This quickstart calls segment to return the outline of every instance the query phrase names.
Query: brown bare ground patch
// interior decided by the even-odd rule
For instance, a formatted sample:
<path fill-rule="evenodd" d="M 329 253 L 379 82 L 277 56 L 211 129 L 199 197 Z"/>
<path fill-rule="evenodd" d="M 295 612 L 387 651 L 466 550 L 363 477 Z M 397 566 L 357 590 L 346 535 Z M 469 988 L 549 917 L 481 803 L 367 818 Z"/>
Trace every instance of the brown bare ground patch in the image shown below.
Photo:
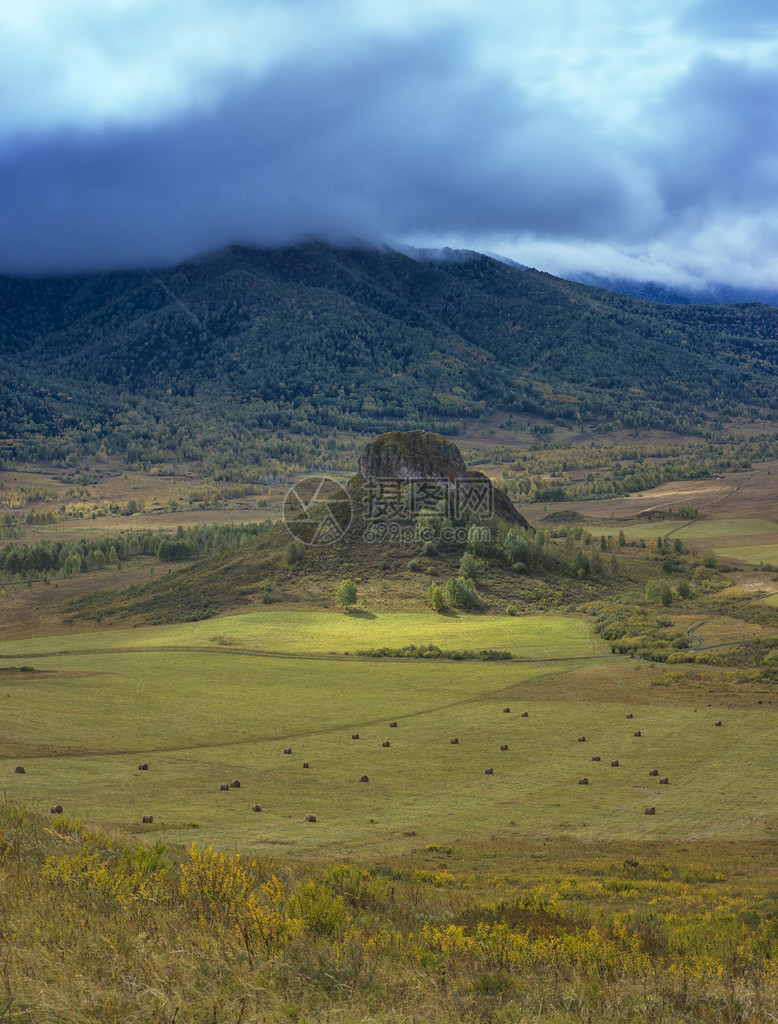
<path fill-rule="evenodd" d="M 65 603 L 85 594 L 146 581 L 151 578 L 150 569 L 154 568 L 156 576 L 164 575 L 168 570 L 151 557 L 132 559 L 121 571 L 111 568 L 54 580 L 48 584 L 36 582 L 29 586 L 23 583 L 5 584 L 6 594 L 2 601 L 2 628 L 0 632 L 0 639 L 8 640 L 61 633 L 65 631 L 65 621 L 62 609 Z M 78 628 L 81 633 L 101 628 L 96 624 L 82 622 Z M 175 563 L 177 568 L 188 563 Z"/>

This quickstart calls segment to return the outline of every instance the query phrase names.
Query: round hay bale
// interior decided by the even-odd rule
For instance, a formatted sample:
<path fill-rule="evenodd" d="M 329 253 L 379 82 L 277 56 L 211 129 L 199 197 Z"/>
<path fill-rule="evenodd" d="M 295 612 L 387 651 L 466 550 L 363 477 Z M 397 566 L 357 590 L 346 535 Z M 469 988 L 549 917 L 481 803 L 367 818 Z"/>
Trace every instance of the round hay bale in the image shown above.
<path fill-rule="evenodd" d="M 382 747 L 386 748 L 390 747 L 390 741 L 386 740 L 382 742 Z"/>
<path fill-rule="evenodd" d="M 613 767 L 619 767 L 620 765 L 619 760 L 615 759 L 611 761 L 610 766 Z"/>
<path fill-rule="evenodd" d="M 142 816 L 142 824 L 153 824 L 153 815 L 147 814 Z"/>
<path fill-rule="evenodd" d="M 484 774 L 488 775 L 492 775 L 495 773 L 494 772 L 493 768 L 486 768 Z"/>
<path fill-rule="evenodd" d="M 508 749 L 509 749 L 507 744 L 503 744 L 500 746 L 500 750 L 503 751 L 508 751 Z"/>
<path fill-rule="evenodd" d="M 458 738 L 452 738 L 450 741 L 451 744 L 454 745 L 458 744 L 459 742 Z"/>
<path fill-rule="evenodd" d="M 655 813 L 655 808 L 652 806 L 648 807 L 646 807 L 644 813 L 647 815 L 654 815 Z"/>
<path fill-rule="evenodd" d="M 584 777 L 580 778 L 579 777 L 578 784 L 581 785 L 588 785 L 588 778 Z"/>
<path fill-rule="evenodd" d="M 307 822 L 316 822 L 317 818 L 315 814 L 309 813 L 307 815 L 306 813 L 304 820 Z"/>
<path fill-rule="evenodd" d="M 229 783 L 230 788 L 240 788 L 240 781 L 236 779 Z"/>
<path fill-rule="evenodd" d="M 627 719 L 632 719 L 634 718 L 634 714 L 632 713 L 627 713 L 626 716 Z"/>
<path fill-rule="evenodd" d="M 660 785 L 669 785 L 669 778 L 667 777 L 660 777 L 659 782 Z"/>
<path fill-rule="evenodd" d="M 369 781 L 369 777 L 364 774 L 357 780 L 361 783 L 368 783 Z"/>
<path fill-rule="evenodd" d="M 50 808 L 50 814 L 62 814 L 63 810 L 62 805 L 52 805 Z"/>
<path fill-rule="evenodd" d="M 229 783 L 224 783 L 220 784 L 220 791 L 229 791 L 230 787 Z"/>
<path fill-rule="evenodd" d="M 254 803 L 251 807 L 251 811 L 254 812 L 261 812 L 262 808 L 260 804 Z"/>
<path fill-rule="evenodd" d="M 596 755 L 591 758 L 591 761 L 596 762 L 600 762 L 602 758 L 598 755 Z"/>
<path fill-rule="evenodd" d="M 138 770 L 141 771 L 147 771 L 148 769 L 148 763 L 143 762 L 145 763 L 140 763 L 138 766 Z"/>
<path fill-rule="evenodd" d="M 659 773 L 658 769 L 653 769 L 648 772 L 650 777 L 658 777 Z"/>
<path fill-rule="evenodd" d="M 310 763 L 308 761 L 304 761 L 301 766 L 305 769 L 309 768 L 310 767 Z"/>
<path fill-rule="evenodd" d="M 633 733 L 634 738 L 635 737 L 641 737 L 642 734 L 640 730 L 638 730 Z"/>
<path fill-rule="evenodd" d="M 359 740 L 360 737 L 358 733 L 355 733 L 351 735 L 351 739 L 354 740 Z"/>
<path fill-rule="evenodd" d="M 585 736 L 581 735 L 582 736 L 578 736 L 578 741 L 579 743 L 587 741 L 585 740 Z"/>
<path fill-rule="evenodd" d="M 22 766 L 16 766 L 14 770 L 16 774 L 26 774 L 25 768 Z"/>
<path fill-rule="evenodd" d="M 389 727 L 392 728 L 397 728 L 397 722 L 395 721 L 393 721 L 389 723 Z"/>
<path fill-rule="evenodd" d="M 523 718 L 527 718 L 529 717 L 529 713 L 526 711 L 524 711 L 521 716 Z"/>
<path fill-rule="evenodd" d="M 286 748 L 284 748 L 283 753 L 286 754 L 290 754 L 292 753 L 292 749 L 288 747 Z"/>
<path fill-rule="evenodd" d="M 721 725 L 723 724 L 721 720 L 717 720 L 714 722 L 714 726 L 719 727 L 723 726 Z"/>
<path fill-rule="evenodd" d="M 511 713 L 511 711 L 510 707 L 507 707 L 503 708 L 503 713 Z"/>

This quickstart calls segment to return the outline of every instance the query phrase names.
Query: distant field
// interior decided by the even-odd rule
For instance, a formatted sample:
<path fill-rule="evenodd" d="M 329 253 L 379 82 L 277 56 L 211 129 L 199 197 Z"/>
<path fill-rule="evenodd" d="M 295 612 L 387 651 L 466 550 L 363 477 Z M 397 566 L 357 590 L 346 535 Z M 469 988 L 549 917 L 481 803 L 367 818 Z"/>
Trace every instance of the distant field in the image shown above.
<path fill-rule="evenodd" d="M 756 564 L 765 561 L 778 561 L 778 524 L 767 520 L 739 519 L 702 520 L 695 521 L 673 520 L 623 526 L 623 531 L 628 541 L 642 538 L 647 541 L 653 538 L 671 535 L 672 539 L 680 538 L 686 547 L 712 550 L 715 554 Z"/>
<path fill-rule="evenodd" d="M 693 708 L 688 701 L 651 703 L 650 669 L 616 657 L 587 662 L 582 676 L 574 660 L 548 664 L 340 660 L 253 656 L 228 648 L 223 652 L 118 651 L 133 634 L 136 647 L 169 641 L 207 642 L 207 633 L 255 638 L 260 627 L 287 637 L 288 649 L 362 642 L 363 633 L 350 632 L 377 620 L 270 610 L 256 614 L 171 628 L 69 636 L 70 653 L 30 659 L 34 672 L 1 672 L 3 791 L 41 808 L 60 802 L 69 814 L 139 832 L 142 813 L 155 815 L 147 836 L 309 856 L 373 856 L 460 837 L 499 839 L 565 836 L 587 839 L 766 837 L 778 824 L 771 790 L 778 762 L 773 707 Z M 582 623 L 564 617 L 509 620 L 503 625 L 483 618 L 458 619 L 457 644 L 494 643 L 503 628 L 516 631 L 509 642 L 548 655 L 566 644 L 586 654 L 593 648 Z M 435 616 L 386 616 L 381 635 L 389 639 L 430 629 Z M 666 788 L 647 774 L 654 766 L 671 778 Z M 222 793 L 218 786 L 237 778 L 242 786 Z M 17 643 L 1 647 L 30 650 L 41 644 Z M 114 652 L 86 648 L 114 641 Z M 306 614 L 311 620 L 307 639 L 300 634 Z M 658 809 L 650 819 L 642 813 L 647 802 Z M 319 817 L 315 826 L 302 821 L 308 811 Z M 444 619 L 437 638 L 450 636 Z M 255 801 L 264 807 L 258 815 L 248 810 Z M 149 761 L 149 772 L 137 771 L 139 761 Z"/>

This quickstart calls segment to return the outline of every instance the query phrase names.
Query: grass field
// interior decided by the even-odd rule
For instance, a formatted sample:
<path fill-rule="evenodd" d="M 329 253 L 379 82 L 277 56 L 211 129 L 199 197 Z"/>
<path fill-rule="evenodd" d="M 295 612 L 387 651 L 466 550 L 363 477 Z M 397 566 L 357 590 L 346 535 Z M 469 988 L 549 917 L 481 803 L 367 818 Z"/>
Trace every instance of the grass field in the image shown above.
<path fill-rule="evenodd" d="M 238 647 L 281 653 L 338 654 L 387 646 L 400 647 L 409 644 L 435 644 L 444 649 L 500 649 L 522 658 L 578 657 L 608 650 L 594 639 L 581 621 L 570 616 L 554 615 L 519 617 L 449 613 L 444 615 L 392 612 L 313 612 L 288 608 L 269 608 L 250 613 L 188 623 L 86 633 L 74 633 L 0 643 L 0 657 L 67 651 L 200 646 L 213 648 Z"/>
<path fill-rule="evenodd" d="M 706 708 L 702 702 L 653 700 L 650 670 L 637 672 L 630 659 L 574 660 L 602 649 L 579 620 L 563 616 L 514 619 L 395 614 L 369 619 L 351 615 L 272 610 L 200 623 L 3 644 L 1 665 L 2 749 L 6 793 L 41 809 L 60 802 L 68 813 L 124 830 L 139 830 L 142 814 L 155 815 L 147 837 L 212 842 L 223 848 L 275 849 L 306 856 L 377 854 L 460 837 L 620 839 L 769 837 L 778 826 L 770 783 L 778 768 L 772 707 Z M 498 645 L 538 659 L 565 656 L 570 660 L 527 663 L 434 662 L 257 656 L 248 652 L 251 645 L 299 654 L 397 642 L 400 637 L 468 647 Z M 35 649 L 56 652 L 28 659 L 32 671 L 7 671 Z M 671 778 L 667 788 L 647 774 L 654 766 Z M 242 786 L 222 793 L 218 785 L 238 778 Z M 656 817 L 643 816 L 646 803 L 657 805 Z M 302 821 L 309 811 L 318 815 L 315 827 Z M 206 650 L 160 650 L 180 644 Z M 259 815 L 248 810 L 255 801 L 264 807 Z M 149 772 L 138 772 L 139 761 L 149 762 Z M 12 772 L 21 762 L 27 774 Z M 722 715 L 725 728 L 712 725 Z"/>
<path fill-rule="evenodd" d="M 775 924 L 778 744 L 778 695 L 769 640 L 775 635 L 774 612 L 748 607 L 775 589 L 775 573 L 755 570 L 705 575 L 729 589 L 696 589 L 691 558 L 682 559 L 694 593 L 666 608 L 645 599 L 646 573 L 628 577 L 633 558 L 659 573 L 659 559 L 630 547 L 616 556 L 620 575 L 604 577 L 595 605 L 577 605 L 623 616 L 632 607 L 701 645 L 700 661 L 663 663 L 613 655 L 587 615 L 432 614 L 400 589 L 386 595 L 361 584 L 362 609 L 332 613 L 302 599 L 180 625 L 109 629 L 69 622 L 66 601 L 107 581 L 136 582 L 133 567 L 9 589 L 0 612 L 5 640 L 0 646 L 0 1019 L 121 1024 L 128 1020 L 427 1024 L 574 1024 L 579 1021 L 756 1024 L 778 1015 L 778 931 Z M 769 473 L 758 490 L 708 480 L 717 519 L 623 524 L 628 537 L 678 536 L 687 547 L 761 561 L 778 545 Z M 355 651 L 414 643 L 461 650 L 500 649 L 514 656 L 502 662 L 357 658 Z M 602 533 L 618 534 L 622 504 L 601 504 Z M 549 610 L 576 607 L 563 593 Z"/>

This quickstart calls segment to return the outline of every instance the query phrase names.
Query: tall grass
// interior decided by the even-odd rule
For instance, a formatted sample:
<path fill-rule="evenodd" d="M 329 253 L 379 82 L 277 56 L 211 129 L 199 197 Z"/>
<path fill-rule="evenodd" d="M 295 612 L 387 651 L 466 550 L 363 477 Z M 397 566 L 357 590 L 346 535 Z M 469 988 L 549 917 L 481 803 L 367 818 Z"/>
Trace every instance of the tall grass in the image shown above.
<path fill-rule="evenodd" d="M 778 937 L 774 901 L 743 894 L 744 880 L 730 881 L 725 867 L 680 851 L 670 865 L 654 856 L 609 864 L 590 853 L 565 871 L 553 864 L 527 878 L 488 877 L 451 857 L 449 847 L 433 846 L 407 861 L 379 864 L 329 864 L 317 867 L 214 852 L 211 848 L 129 847 L 120 839 L 58 815 L 45 820 L 17 804 L 0 804 L 0 1020 L 111 1024 L 129 1021 L 341 1021 L 345 1022 L 554 1021 L 763 1021 L 778 1013 Z M 762 872 L 766 866 L 756 855 L 751 868 Z"/>

